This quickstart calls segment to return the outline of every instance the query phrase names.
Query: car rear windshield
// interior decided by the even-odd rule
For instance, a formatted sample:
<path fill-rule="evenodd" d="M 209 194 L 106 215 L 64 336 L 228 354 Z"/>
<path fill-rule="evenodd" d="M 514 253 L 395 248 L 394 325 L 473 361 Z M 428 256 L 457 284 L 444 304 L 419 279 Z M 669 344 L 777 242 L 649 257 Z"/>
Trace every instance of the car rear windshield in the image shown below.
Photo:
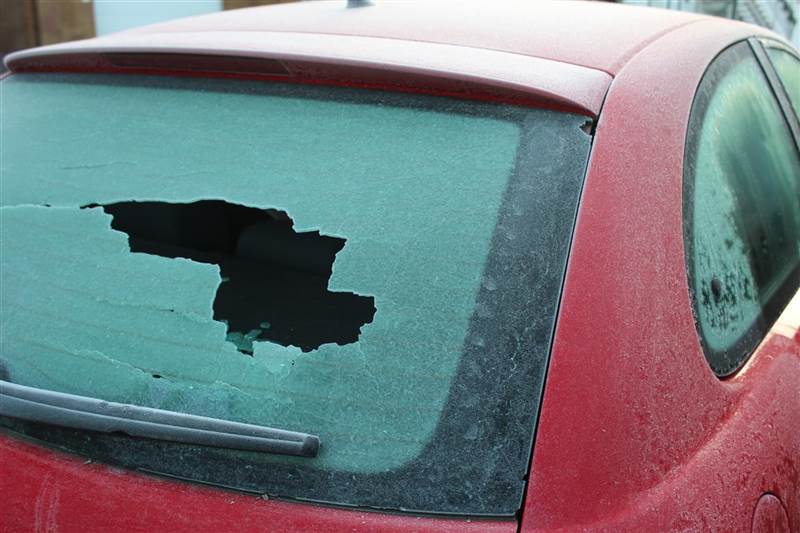
<path fill-rule="evenodd" d="M 293 457 L 96 433 L 3 417 L 6 429 L 111 464 L 277 497 L 374 508 L 436 513 L 511 516 L 520 506 L 565 264 L 591 138 L 584 131 L 586 117 L 545 110 L 427 96 L 234 80 L 87 74 L 15 74 L 2 81 L 2 121 L 0 378 L 18 385 L 319 435 L 322 445 L 317 458 Z"/>

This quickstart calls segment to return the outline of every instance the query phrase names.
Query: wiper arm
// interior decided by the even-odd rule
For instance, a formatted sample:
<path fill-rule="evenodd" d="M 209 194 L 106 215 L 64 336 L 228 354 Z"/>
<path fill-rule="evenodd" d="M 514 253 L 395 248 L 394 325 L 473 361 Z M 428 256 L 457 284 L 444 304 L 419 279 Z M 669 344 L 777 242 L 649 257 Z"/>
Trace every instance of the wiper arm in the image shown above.
<path fill-rule="evenodd" d="M 0 415 L 30 421 L 77 429 L 108 433 L 118 432 L 138 437 L 225 448 L 309 457 L 316 457 L 320 446 L 319 438 L 314 435 L 151 408 L 128 404 L 113 403 L 98 399 L 35 388 L 0 380 Z"/>

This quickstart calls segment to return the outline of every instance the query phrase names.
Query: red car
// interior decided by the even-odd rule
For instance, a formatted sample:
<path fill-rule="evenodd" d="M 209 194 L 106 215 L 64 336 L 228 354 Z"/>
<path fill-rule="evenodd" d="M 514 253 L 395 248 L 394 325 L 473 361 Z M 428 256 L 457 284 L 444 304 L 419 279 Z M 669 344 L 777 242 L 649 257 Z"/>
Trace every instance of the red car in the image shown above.
<path fill-rule="evenodd" d="M 2 83 L 0 438 L 0 523 L 3 531 L 539 531 L 800 531 L 800 58 L 785 40 L 759 27 L 691 14 L 595 3 L 308 3 L 233 11 L 11 54 Z"/>

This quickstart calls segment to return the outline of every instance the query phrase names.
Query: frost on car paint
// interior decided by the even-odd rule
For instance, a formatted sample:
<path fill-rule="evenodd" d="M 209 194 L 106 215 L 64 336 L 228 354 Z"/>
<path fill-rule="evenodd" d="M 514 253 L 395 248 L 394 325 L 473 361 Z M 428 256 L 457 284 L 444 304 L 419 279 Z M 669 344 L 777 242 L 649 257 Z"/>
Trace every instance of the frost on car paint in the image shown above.
<path fill-rule="evenodd" d="M 16 383 L 116 401 L 290 429 L 315 430 L 326 440 L 320 463 L 360 471 L 390 468 L 418 454 L 435 426 L 460 355 L 500 203 L 519 143 L 519 126 L 511 121 L 428 110 L 291 96 L 292 88 L 261 89 L 264 85 L 215 81 L 117 79 L 112 77 L 16 75 L 3 81 L 2 291 L 3 365 Z M 121 206 L 133 201 L 177 205 L 210 200 L 288 214 L 297 233 L 314 232 L 347 242 L 336 255 L 328 290 L 374 298 L 374 320 L 366 314 L 356 343 L 323 343 L 307 354 L 291 342 L 285 347 L 242 330 L 242 338 L 231 338 L 226 323 L 214 316 L 214 299 L 224 280 L 218 264 L 186 258 L 131 251 L 127 233 L 113 229 Z M 6 134 L 12 131 L 36 131 L 36 135 Z M 258 324 L 275 321 L 258 315 Z"/>

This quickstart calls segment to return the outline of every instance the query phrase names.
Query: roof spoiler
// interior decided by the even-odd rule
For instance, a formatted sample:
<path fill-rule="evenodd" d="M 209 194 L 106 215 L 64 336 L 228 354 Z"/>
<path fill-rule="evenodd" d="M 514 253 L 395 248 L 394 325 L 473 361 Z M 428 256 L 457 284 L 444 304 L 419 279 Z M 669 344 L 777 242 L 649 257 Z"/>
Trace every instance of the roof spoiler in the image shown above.
<path fill-rule="evenodd" d="M 88 72 L 229 77 L 356 87 L 429 94 L 551 108 L 596 117 L 611 79 L 607 73 L 588 68 L 540 58 L 498 51 L 450 45 L 365 37 L 259 32 L 244 35 L 236 32 L 201 32 L 203 33 L 123 34 L 20 51 L 5 57 L 6 66 L 13 72 Z"/>

